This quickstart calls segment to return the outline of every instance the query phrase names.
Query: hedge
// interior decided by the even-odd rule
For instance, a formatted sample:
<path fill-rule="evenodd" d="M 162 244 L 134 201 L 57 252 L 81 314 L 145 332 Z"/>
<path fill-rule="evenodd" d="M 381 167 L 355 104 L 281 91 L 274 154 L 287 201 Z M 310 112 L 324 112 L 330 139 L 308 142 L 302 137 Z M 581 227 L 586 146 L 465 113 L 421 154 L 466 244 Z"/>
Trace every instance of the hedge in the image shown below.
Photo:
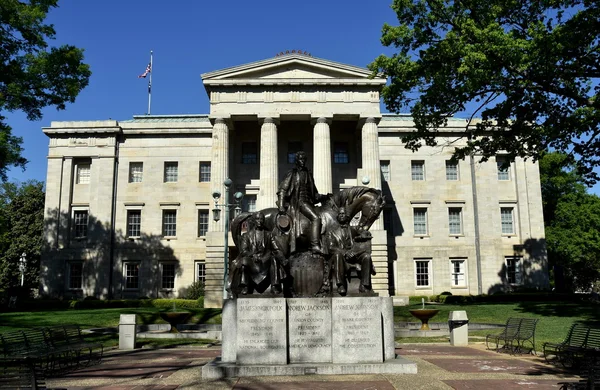
<path fill-rule="evenodd" d="M 176 310 L 183 309 L 200 309 L 204 308 L 204 297 L 200 297 L 198 300 L 176 299 L 142 299 L 136 300 L 132 299 L 110 300 L 53 300 L 43 299 L 18 302 L 17 310 L 53 310 L 76 309 L 93 309 L 116 308 L 136 308 L 141 307 L 156 308 L 166 310 L 175 308 Z"/>
<path fill-rule="evenodd" d="M 543 293 L 499 293 L 491 295 L 436 295 L 425 297 L 430 302 L 434 302 L 450 304 L 464 304 L 487 303 L 495 303 L 504 302 L 508 303 L 517 302 L 530 302 L 534 301 L 541 302 L 564 301 L 578 301 L 587 298 L 587 295 L 583 294 L 569 294 L 545 292 Z"/>

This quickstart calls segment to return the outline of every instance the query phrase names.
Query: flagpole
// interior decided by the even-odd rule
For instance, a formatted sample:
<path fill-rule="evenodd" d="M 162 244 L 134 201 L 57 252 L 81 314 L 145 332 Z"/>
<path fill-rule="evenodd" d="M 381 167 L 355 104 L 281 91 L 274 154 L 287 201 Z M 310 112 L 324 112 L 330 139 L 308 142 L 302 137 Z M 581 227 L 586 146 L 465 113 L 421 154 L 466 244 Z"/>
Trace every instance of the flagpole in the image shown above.
<path fill-rule="evenodd" d="M 153 51 L 151 51 L 150 54 L 150 71 L 148 87 L 148 115 L 152 114 L 151 113 L 151 91 L 152 83 L 153 63 Z"/>

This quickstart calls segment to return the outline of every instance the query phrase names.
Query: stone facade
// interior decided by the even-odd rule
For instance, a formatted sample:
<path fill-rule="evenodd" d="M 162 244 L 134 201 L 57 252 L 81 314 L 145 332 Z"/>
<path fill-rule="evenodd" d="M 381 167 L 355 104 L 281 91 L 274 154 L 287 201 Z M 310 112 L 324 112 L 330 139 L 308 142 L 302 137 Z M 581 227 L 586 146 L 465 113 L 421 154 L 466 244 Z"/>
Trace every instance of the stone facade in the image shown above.
<path fill-rule="evenodd" d="M 320 193 L 330 192 L 365 183 L 383 190 L 389 203 L 382 217 L 373 226 L 373 259 L 377 272 L 372 285 L 380 295 L 429 295 L 449 291 L 455 294 L 489 293 L 521 286 L 543 288 L 548 285 L 539 172 L 535 162 L 518 160 L 506 167 L 492 160 L 482 164 L 477 157 L 454 164 L 448 162 L 459 131 L 466 126 L 465 120 L 450 120 L 440 147 L 425 147 L 415 153 L 403 148 L 402 134 L 415 128 L 409 116 L 381 114 L 379 92 L 386 79 L 369 78 L 369 70 L 294 53 L 202 75 L 210 101 L 209 115 L 136 116 L 126 121 L 54 122 L 44 130 L 49 139 L 45 227 L 46 245 L 42 260 L 42 294 L 53 296 L 142 297 L 183 297 L 189 285 L 199 278 L 205 281 L 207 306 L 220 307 L 222 298 L 225 218 L 215 223 L 210 212 L 213 207 L 212 190 L 224 191 L 223 180 L 228 177 L 234 181 L 230 192 L 245 192 L 245 209 L 274 207 L 277 185 L 293 164 L 288 157 L 301 148 L 306 151 Z"/>

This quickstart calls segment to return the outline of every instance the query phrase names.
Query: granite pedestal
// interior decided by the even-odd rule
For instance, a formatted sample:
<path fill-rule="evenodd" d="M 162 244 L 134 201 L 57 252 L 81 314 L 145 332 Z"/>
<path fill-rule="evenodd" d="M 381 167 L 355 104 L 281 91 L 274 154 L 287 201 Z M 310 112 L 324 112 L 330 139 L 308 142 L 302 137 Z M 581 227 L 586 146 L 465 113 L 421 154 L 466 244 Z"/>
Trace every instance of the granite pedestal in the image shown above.
<path fill-rule="evenodd" d="M 417 374 L 417 364 L 395 354 L 392 298 L 374 297 L 344 297 L 340 298 L 265 298 L 228 300 L 224 305 L 222 355 L 202 368 L 203 379 L 214 379 L 227 377 L 318 374 L 327 375 L 385 373 Z"/>

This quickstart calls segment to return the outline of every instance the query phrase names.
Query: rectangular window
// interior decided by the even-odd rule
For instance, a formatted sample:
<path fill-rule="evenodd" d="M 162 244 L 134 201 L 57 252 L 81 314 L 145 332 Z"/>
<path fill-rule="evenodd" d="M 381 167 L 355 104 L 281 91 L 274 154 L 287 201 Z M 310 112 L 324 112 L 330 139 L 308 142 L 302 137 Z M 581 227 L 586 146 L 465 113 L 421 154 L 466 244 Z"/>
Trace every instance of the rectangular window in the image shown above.
<path fill-rule="evenodd" d="M 91 164 L 89 163 L 77 163 L 76 174 L 76 183 L 79 184 L 89 184 L 90 182 L 90 176 Z"/>
<path fill-rule="evenodd" d="M 129 167 L 129 183 L 138 183 L 142 182 L 143 176 L 143 163 L 141 162 L 130 162 Z"/>
<path fill-rule="evenodd" d="M 449 208 L 448 214 L 449 218 L 449 235 L 458 235 L 462 234 L 462 208 Z"/>
<path fill-rule="evenodd" d="M 199 169 L 199 182 L 210 182 L 211 180 L 211 162 L 200 162 Z"/>
<path fill-rule="evenodd" d="M 393 235 L 393 227 L 392 210 L 390 209 L 385 209 L 387 210 L 383 210 L 383 215 L 384 231 L 385 229 L 388 235 Z"/>
<path fill-rule="evenodd" d="M 446 180 L 449 181 L 458 181 L 459 179 L 458 163 L 447 160 L 446 163 Z"/>
<path fill-rule="evenodd" d="M 430 265 L 431 259 L 424 260 L 426 259 L 420 259 L 415 261 L 415 279 L 417 287 L 426 287 L 430 286 Z"/>
<path fill-rule="evenodd" d="M 381 161 L 380 162 L 381 172 L 382 176 L 385 181 L 389 181 L 390 179 L 390 161 L 388 160 L 383 160 Z"/>
<path fill-rule="evenodd" d="M 334 163 L 339 164 L 348 164 L 349 160 L 348 143 L 337 142 L 335 143 L 334 144 Z"/>
<path fill-rule="evenodd" d="M 511 207 L 502 207 L 501 210 L 501 216 L 502 234 L 514 234 L 513 212 L 513 208 Z"/>
<path fill-rule="evenodd" d="M 288 164 L 294 164 L 295 162 L 295 156 L 298 151 L 302 151 L 302 142 L 297 142 L 293 141 L 295 142 L 288 142 L 288 149 L 287 160 Z"/>
<path fill-rule="evenodd" d="M 256 203 L 257 199 L 256 195 L 245 195 L 243 199 L 243 211 L 249 212 L 253 212 L 257 211 L 256 208 Z"/>
<path fill-rule="evenodd" d="M 165 162 L 164 165 L 164 182 L 177 182 L 178 180 L 178 162 Z"/>
<path fill-rule="evenodd" d="M 203 260 L 199 260 L 197 261 L 196 262 L 196 281 L 200 282 L 205 283 L 206 276 L 206 272 L 205 261 Z"/>
<path fill-rule="evenodd" d="M 209 221 L 209 211 L 207 210 L 198 210 L 198 237 L 205 237 L 208 231 Z"/>
<path fill-rule="evenodd" d="M 83 279 L 83 262 L 74 262 L 72 263 L 68 263 L 69 289 L 82 289 Z"/>
<path fill-rule="evenodd" d="M 127 237 L 140 237 L 141 233 L 141 210 L 127 210 Z"/>
<path fill-rule="evenodd" d="M 139 263 L 125 263 L 124 267 L 125 279 L 125 289 L 138 289 L 139 285 Z"/>
<path fill-rule="evenodd" d="M 517 256 L 509 256 L 505 258 L 506 266 L 506 279 L 509 284 L 518 285 L 522 283 L 521 258 Z"/>
<path fill-rule="evenodd" d="M 466 285 L 465 269 L 466 265 L 466 259 L 451 259 L 450 262 L 451 286 L 456 287 L 465 287 Z"/>
<path fill-rule="evenodd" d="M 176 228 L 177 210 L 163 210 L 163 224 L 162 235 L 165 237 L 176 237 Z"/>
<path fill-rule="evenodd" d="M 427 226 L 427 208 L 415 208 L 413 210 L 414 232 L 415 235 L 427 235 L 428 231 Z"/>
<path fill-rule="evenodd" d="M 418 160 L 414 160 L 412 161 L 411 162 L 411 177 L 413 181 L 424 181 L 425 179 L 425 172 L 424 161 Z"/>
<path fill-rule="evenodd" d="M 242 164 L 257 164 L 258 160 L 258 150 L 256 142 L 242 142 Z"/>
<path fill-rule="evenodd" d="M 87 237 L 88 223 L 88 210 L 75 210 L 74 213 L 74 238 L 83 238 Z"/>
<path fill-rule="evenodd" d="M 174 289 L 175 285 L 176 267 L 175 263 L 161 263 L 162 273 L 162 278 L 161 289 Z"/>
<path fill-rule="evenodd" d="M 497 176 L 499 181 L 505 181 L 510 180 L 510 173 L 509 171 L 510 167 L 508 159 L 504 157 L 500 156 L 498 156 L 497 158 L 496 156 L 497 170 Z"/>

